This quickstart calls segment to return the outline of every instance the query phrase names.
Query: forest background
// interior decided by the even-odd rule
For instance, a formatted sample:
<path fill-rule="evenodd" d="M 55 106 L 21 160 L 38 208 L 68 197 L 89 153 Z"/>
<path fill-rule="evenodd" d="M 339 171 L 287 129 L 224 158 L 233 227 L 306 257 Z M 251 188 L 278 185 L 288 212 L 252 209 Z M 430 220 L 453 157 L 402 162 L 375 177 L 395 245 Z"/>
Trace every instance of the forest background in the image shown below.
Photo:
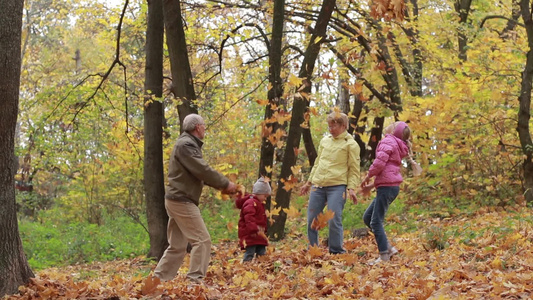
<path fill-rule="evenodd" d="M 450 281 L 477 280 L 482 292 L 519 296 L 531 291 L 530 277 L 515 276 L 532 269 L 531 258 L 513 263 L 510 257 L 528 254 L 522 250 L 532 243 L 530 176 L 528 169 L 533 147 L 522 135 L 524 126 L 529 136 L 529 103 L 523 99 L 531 40 L 528 36 L 531 20 L 523 17 L 528 1 L 401 1 L 362 3 L 351 1 L 283 1 L 282 39 L 277 86 L 272 85 L 272 60 L 276 2 L 216 1 L 175 2 L 180 6 L 194 96 L 177 97 L 170 47 L 164 46 L 162 94 L 155 96 L 146 84 L 147 16 L 150 5 L 142 1 L 128 1 L 119 7 L 96 1 L 25 1 L 22 30 L 22 64 L 19 112 L 15 137 L 17 214 L 24 251 L 32 269 L 50 278 L 49 268 L 105 260 L 136 258 L 151 251 L 144 180 L 146 175 L 146 108 L 159 102 L 164 116 L 161 121 L 162 168 L 166 168 L 171 148 L 180 131 L 179 105 L 186 105 L 203 116 L 208 126 L 203 155 L 212 166 L 248 189 L 260 174 L 270 176 L 274 191 L 269 216 L 273 223 L 284 220 L 268 234 L 279 249 L 305 235 L 306 199 L 292 193 L 306 178 L 316 154 L 315 146 L 327 131 L 325 117 L 331 111 L 345 111 L 351 118 L 350 131 L 362 147 L 362 170 L 369 166 L 383 127 L 397 120 L 408 121 L 413 133 L 413 154 L 424 170 L 422 176 L 412 177 L 409 165 L 405 165 L 405 184 L 389 215 L 389 227 L 406 248 L 406 260 L 413 242 L 422 245 L 410 254 L 437 253 L 453 246 L 484 249 L 486 253 L 464 254 L 466 258 L 484 262 L 492 269 L 478 272 L 500 272 L 508 285 L 503 291 L 465 271 L 444 275 L 441 284 L 419 292 L 427 297 Z M 236 258 L 240 255 L 235 247 L 237 212 L 228 198 L 207 187 L 201 199 L 202 212 L 216 244 Z M 363 226 L 360 218 L 369 198 L 358 205 L 347 205 L 345 224 L 347 232 Z M 372 241 L 368 237 L 362 241 L 348 240 L 362 261 L 372 256 Z M 250 269 L 232 277 L 234 286 L 241 287 L 256 279 Z M 460 230 L 466 219 L 478 220 L 486 214 L 489 221 L 478 230 L 469 226 Z M 378 297 L 380 290 L 373 286 L 358 291 Z M 139 271 L 141 278 L 149 273 L 150 262 L 145 261 Z M 328 255 L 313 252 L 308 259 L 315 263 Z M 90 269 L 78 280 L 101 276 Z M 264 150 L 270 147 L 273 161 L 265 163 Z M 511 237 L 515 247 L 497 251 Z M 331 14 L 325 25 L 320 23 L 328 6 Z M 154 291 L 131 288 L 136 294 Z M 310 52 L 316 52 L 315 61 L 308 62 Z M 330 283 L 324 282 L 315 285 L 321 290 Z M 300 130 L 292 140 L 291 130 Z"/>

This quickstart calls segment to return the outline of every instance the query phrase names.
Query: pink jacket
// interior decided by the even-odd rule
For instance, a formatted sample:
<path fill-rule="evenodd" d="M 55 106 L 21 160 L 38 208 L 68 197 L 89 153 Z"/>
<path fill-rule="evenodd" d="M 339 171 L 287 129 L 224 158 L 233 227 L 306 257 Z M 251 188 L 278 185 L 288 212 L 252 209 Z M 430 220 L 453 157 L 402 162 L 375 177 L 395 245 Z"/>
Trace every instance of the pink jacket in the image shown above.
<path fill-rule="evenodd" d="M 408 155 L 409 151 L 408 147 L 404 141 L 391 134 L 387 134 L 379 143 L 376 150 L 376 157 L 369 170 L 367 176 L 370 178 L 375 176 L 374 185 L 375 187 L 384 186 L 398 186 L 402 183 L 403 179 L 400 172 L 402 159 Z"/>

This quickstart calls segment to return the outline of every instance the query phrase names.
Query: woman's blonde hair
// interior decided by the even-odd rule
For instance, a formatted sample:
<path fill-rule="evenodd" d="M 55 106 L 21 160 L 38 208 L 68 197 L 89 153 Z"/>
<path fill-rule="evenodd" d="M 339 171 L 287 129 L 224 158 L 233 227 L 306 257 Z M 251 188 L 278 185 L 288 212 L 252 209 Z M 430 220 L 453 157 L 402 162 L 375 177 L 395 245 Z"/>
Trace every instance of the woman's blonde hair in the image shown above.
<path fill-rule="evenodd" d="M 327 118 L 327 123 L 332 122 L 344 125 L 346 129 L 347 127 L 348 129 L 348 117 L 346 114 L 339 112 L 335 111 L 335 112 L 330 113 Z"/>

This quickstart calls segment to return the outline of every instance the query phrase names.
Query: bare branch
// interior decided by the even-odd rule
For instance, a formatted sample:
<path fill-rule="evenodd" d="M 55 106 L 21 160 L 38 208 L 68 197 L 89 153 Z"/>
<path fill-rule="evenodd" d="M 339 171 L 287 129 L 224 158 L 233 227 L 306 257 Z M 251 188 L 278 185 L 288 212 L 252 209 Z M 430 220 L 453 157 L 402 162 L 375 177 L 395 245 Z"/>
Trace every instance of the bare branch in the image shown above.
<path fill-rule="evenodd" d="M 525 28 L 525 25 L 520 23 L 519 22 L 515 20 L 504 16 L 498 15 L 490 15 L 492 16 L 487 16 L 484 18 L 483 19 L 480 24 L 480 28 L 484 28 L 483 27 L 486 21 L 493 19 L 504 19 L 511 23 L 513 23 L 517 25 Z"/>

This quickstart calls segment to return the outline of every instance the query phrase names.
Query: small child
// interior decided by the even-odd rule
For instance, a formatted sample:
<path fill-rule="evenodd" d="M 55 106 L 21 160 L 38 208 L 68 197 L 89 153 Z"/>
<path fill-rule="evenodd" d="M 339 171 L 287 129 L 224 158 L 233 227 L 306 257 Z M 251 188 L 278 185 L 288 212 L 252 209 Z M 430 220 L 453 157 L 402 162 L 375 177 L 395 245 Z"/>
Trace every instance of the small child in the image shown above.
<path fill-rule="evenodd" d="M 376 150 L 376 157 L 361 185 L 364 194 L 375 187 L 377 191 L 377 195 L 366 210 L 363 217 L 364 222 L 373 232 L 379 251 L 380 256 L 377 260 L 370 262 L 371 265 L 383 261 L 387 261 L 399 251 L 396 248 L 390 245 L 383 227 L 385 216 L 390 204 L 395 200 L 399 193 L 400 189 L 399 187 L 403 180 L 400 170 L 402 159 L 409 156 L 411 145 L 410 141 L 411 133 L 410 129 L 405 122 L 397 122 L 385 129 L 385 136 L 379 143 Z M 371 177 L 375 177 L 374 182 L 370 183 Z"/>
<path fill-rule="evenodd" d="M 255 254 L 259 256 L 266 254 L 266 247 L 268 244 L 268 240 L 265 234 L 265 229 L 267 224 L 267 220 L 264 203 L 271 193 L 271 188 L 268 182 L 261 176 L 253 186 L 252 194 L 240 195 L 242 194 L 237 194 L 236 205 L 241 211 L 238 226 L 239 246 L 240 244 L 241 249 L 246 249 L 243 260 L 243 262 L 252 260 Z"/>

